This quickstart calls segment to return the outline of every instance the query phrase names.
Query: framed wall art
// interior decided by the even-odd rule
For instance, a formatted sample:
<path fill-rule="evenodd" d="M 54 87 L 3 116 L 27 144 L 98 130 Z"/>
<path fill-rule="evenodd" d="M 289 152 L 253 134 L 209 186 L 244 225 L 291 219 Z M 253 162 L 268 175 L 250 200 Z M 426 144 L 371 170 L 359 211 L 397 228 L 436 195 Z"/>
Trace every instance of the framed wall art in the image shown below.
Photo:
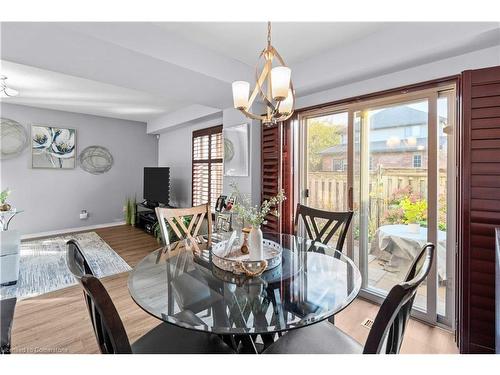
<path fill-rule="evenodd" d="M 224 143 L 224 176 L 248 176 L 249 172 L 249 148 L 248 125 L 247 123 L 243 124 L 225 128 L 223 129 Z"/>
<path fill-rule="evenodd" d="M 74 129 L 47 126 L 43 125 L 32 125 L 31 129 L 32 159 L 32 168 L 65 169 L 71 169 L 75 168 L 76 160 L 76 130 Z"/>

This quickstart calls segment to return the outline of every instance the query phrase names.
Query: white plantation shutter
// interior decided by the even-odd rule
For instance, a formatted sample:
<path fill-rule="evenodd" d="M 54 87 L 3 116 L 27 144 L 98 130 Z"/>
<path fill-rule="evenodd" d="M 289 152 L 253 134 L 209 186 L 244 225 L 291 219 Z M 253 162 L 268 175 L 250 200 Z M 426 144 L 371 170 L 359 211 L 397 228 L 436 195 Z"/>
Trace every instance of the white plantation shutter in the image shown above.
<path fill-rule="evenodd" d="M 208 203 L 214 208 L 217 199 L 222 192 L 223 164 L 223 147 L 222 126 L 215 127 L 193 131 L 192 160 L 192 206 Z"/>

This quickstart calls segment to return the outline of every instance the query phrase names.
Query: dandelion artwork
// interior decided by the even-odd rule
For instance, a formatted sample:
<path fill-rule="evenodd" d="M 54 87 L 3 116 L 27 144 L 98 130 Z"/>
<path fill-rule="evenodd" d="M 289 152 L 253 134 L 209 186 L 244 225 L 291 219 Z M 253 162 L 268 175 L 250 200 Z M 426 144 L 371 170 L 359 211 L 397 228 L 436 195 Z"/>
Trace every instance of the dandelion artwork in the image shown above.
<path fill-rule="evenodd" d="M 71 169 L 75 168 L 75 157 L 76 133 L 74 129 L 60 128 L 36 125 L 33 125 L 31 133 L 32 151 L 32 168 L 38 168 L 61 169 Z"/>

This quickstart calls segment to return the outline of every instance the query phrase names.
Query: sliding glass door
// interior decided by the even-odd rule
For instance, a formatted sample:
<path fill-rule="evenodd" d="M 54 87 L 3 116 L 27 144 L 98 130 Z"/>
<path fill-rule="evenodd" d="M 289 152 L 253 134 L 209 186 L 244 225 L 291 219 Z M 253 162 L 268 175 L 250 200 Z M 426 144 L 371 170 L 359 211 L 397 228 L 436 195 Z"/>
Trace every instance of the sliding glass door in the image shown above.
<path fill-rule="evenodd" d="M 356 103 L 302 114 L 300 118 L 302 152 L 301 162 L 300 197 L 304 204 L 325 210 L 338 211 L 353 208 L 355 215 L 344 251 L 356 261 L 363 273 L 363 297 L 381 302 L 393 285 L 403 280 L 412 261 L 426 242 L 436 243 L 436 258 L 430 275 L 418 291 L 414 305 L 414 315 L 432 324 L 438 323 L 451 327 L 453 322 L 454 286 L 453 272 L 455 235 L 454 231 L 455 183 L 454 133 L 455 91 L 453 86 L 449 86 Z"/>
<path fill-rule="evenodd" d="M 349 184 L 348 124 L 349 114 L 345 111 L 335 111 L 316 114 L 306 118 L 303 124 L 303 136 L 305 140 L 305 145 L 303 183 L 304 188 L 302 203 L 310 207 L 331 211 L 345 211 L 349 209 Z M 330 240 L 330 244 L 335 244 L 337 240 L 337 235 Z"/>

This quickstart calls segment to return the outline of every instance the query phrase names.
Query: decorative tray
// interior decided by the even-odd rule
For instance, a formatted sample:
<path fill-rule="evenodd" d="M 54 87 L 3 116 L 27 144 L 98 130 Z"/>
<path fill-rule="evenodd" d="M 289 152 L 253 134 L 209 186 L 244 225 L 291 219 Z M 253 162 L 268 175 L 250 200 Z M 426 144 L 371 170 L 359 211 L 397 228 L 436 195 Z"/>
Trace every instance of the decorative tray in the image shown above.
<path fill-rule="evenodd" d="M 264 239 L 263 242 L 263 248 L 264 260 L 255 261 L 249 260 L 249 254 L 243 254 L 240 249 L 240 246 L 232 246 L 228 250 L 228 241 L 226 240 L 213 244 L 212 249 L 212 263 L 220 269 L 237 274 L 246 274 L 251 276 L 255 276 L 259 275 L 263 272 L 274 268 L 281 264 L 282 256 L 282 249 L 280 244 L 270 240 Z"/>

